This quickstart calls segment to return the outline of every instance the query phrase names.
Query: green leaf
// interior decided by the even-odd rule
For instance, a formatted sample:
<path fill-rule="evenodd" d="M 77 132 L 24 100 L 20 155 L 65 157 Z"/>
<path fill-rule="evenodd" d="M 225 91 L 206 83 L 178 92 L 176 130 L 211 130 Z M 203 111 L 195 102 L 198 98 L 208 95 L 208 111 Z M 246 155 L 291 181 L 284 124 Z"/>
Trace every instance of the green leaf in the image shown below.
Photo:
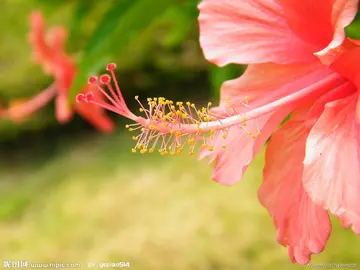
<path fill-rule="evenodd" d="M 153 0 L 118 0 L 114 6 L 110 7 L 109 11 L 105 14 L 98 27 L 95 31 L 78 63 L 78 72 L 69 94 L 70 102 L 73 102 L 76 95 L 81 89 L 86 82 L 88 77 L 98 70 L 103 69 L 105 64 L 113 59 L 114 55 L 118 55 L 128 47 L 134 39 L 148 27 L 154 19 L 158 18 L 167 8 L 175 3 L 170 0 L 157 0 L 155 4 Z"/>
<path fill-rule="evenodd" d="M 197 22 L 198 12 L 197 8 L 198 0 L 191 0 L 184 3 L 178 4 L 180 5 L 175 5 L 167 10 L 166 14 L 164 19 L 171 22 L 172 26 L 167 36 L 163 42 L 167 46 L 172 46 L 176 45 L 180 42 L 186 38 L 186 36 L 192 28 L 193 25 Z"/>
<path fill-rule="evenodd" d="M 117 0 L 114 5 L 110 6 L 109 10 L 105 13 L 89 41 L 85 49 L 85 54 L 92 54 L 101 49 L 104 43 L 107 39 L 111 39 L 111 35 L 112 36 L 116 34 L 112 32 L 116 26 L 130 7 L 136 4 L 140 0 Z"/>
<path fill-rule="evenodd" d="M 355 18 L 350 25 L 349 25 L 345 28 L 346 36 L 353 39 L 360 39 L 360 12 L 358 12 Z"/>
<path fill-rule="evenodd" d="M 80 27 L 79 27 L 83 21 L 92 9 L 94 5 L 94 0 L 83 1 L 79 0 L 77 2 L 73 12 L 72 19 L 70 26 L 70 30 L 71 36 L 68 40 L 72 40 L 72 36 L 77 36 L 80 31 L 79 32 Z"/>

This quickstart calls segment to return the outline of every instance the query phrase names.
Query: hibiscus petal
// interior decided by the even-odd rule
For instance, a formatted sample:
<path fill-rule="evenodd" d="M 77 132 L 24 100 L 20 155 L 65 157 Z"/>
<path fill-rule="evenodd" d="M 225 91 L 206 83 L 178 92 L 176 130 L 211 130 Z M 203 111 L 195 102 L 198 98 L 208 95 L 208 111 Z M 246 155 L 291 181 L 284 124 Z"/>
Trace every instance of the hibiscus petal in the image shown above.
<path fill-rule="evenodd" d="M 52 50 L 54 53 L 61 54 L 65 54 L 65 41 L 67 40 L 68 34 L 66 29 L 62 27 L 54 27 L 49 29 L 47 33 L 46 38 L 48 45 Z"/>
<path fill-rule="evenodd" d="M 220 66 L 223 66 L 229 63 L 256 63 L 273 62 L 282 64 L 303 61 L 310 61 L 315 59 L 312 53 L 316 51 L 308 44 L 299 38 L 289 27 L 282 8 L 276 0 L 243 0 L 239 1 L 229 0 L 206 0 L 199 3 L 200 17 L 199 15 L 200 35 L 200 43 L 202 47 L 206 58 Z"/>
<path fill-rule="evenodd" d="M 109 116 L 108 117 L 104 111 L 95 105 L 87 103 L 81 103 L 81 105 L 76 105 L 75 108 L 78 113 L 86 120 L 90 123 L 97 129 L 103 132 L 109 133 L 113 131 L 114 131 L 115 127 L 114 123 L 112 121 Z"/>
<path fill-rule="evenodd" d="M 357 12 L 358 8 L 359 0 L 343 0 L 323 1 L 319 1 L 315 4 L 310 0 L 306 0 L 309 2 L 313 3 L 317 8 L 321 8 L 320 3 L 328 4 L 332 4 L 330 19 L 331 24 L 327 31 L 325 27 L 321 28 L 319 24 L 319 17 L 312 17 L 311 25 L 312 29 L 314 27 L 318 28 L 318 35 L 322 35 L 331 29 L 332 36 L 327 46 L 320 51 L 315 54 L 319 56 L 324 56 L 329 53 L 335 48 L 339 46 L 345 41 L 346 35 L 344 29 L 347 26 L 353 21 Z M 303 3 L 303 1 L 300 2 Z"/>
<path fill-rule="evenodd" d="M 73 114 L 73 112 L 67 98 L 67 96 L 66 94 L 58 93 L 58 94 L 55 100 L 56 112 L 55 112 L 57 120 L 61 123 L 65 123 L 69 121 L 71 118 Z"/>
<path fill-rule="evenodd" d="M 354 48 L 344 53 L 339 57 L 337 59 L 331 66 L 331 68 L 350 80 L 352 82 L 359 88 L 360 88 L 360 72 L 359 68 L 360 54 L 360 47 L 354 47 Z"/>
<path fill-rule="evenodd" d="M 309 110 L 306 122 L 306 126 L 311 129 L 315 123 L 321 115 L 322 114 L 327 103 L 350 96 L 351 95 L 356 92 L 356 87 L 350 82 L 346 82 L 344 83 L 338 87 L 326 93 L 319 98 L 317 100 Z"/>
<path fill-rule="evenodd" d="M 334 73 L 317 62 L 311 65 L 300 64 L 294 65 L 262 64 L 249 66 L 244 75 L 237 79 L 226 82 L 222 85 L 221 94 L 222 98 L 220 107 L 214 109 L 212 112 L 218 115 L 225 115 L 228 110 L 225 106 L 229 105 L 239 114 L 243 113 L 274 101 L 322 80 L 325 77 Z M 236 126 L 230 128 L 226 139 L 219 138 L 214 142 L 209 142 L 209 144 L 214 145 L 213 151 L 202 150 L 199 158 L 209 157 L 209 162 L 216 160 L 213 175 L 214 180 L 223 184 L 232 185 L 241 179 L 247 167 L 271 134 L 294 107 L 301 105 L 300 101 L 295 101 L 289 107 L 281 108 L 274 112 L 259 117 L 255 119 L 246 121 L 247 126 L 243 128 Z M 254 133 L 249 135 L 245 129 Z M 261 132 L 262 136 L 256 136 L 258 132 Z M 226 151 L 221 147 L 226 146 Z M 255 134 L 255 139 L 251 136 Z"/>
<path fill-rule="evenodd" d="M 285 12 L 286 17 L 290 27 L 295 33 L 308 43 L 313 44 L 315 49 L 320 50 L 324 49 L 323 53 L 340 45 L 341 45 L 345 38 L 344 27 L 351 23 L 357 12 L 358 1 L 338 0 L 321 1 L 305 0 L 301 1 L 295 0 L 279 0 L 279 1 Z"/>
<path fill-rule="evenodd" d="M 5 118 L 13 120 L 15 122 L 20 123 L 32 114 L 41 108 L 46 105 L 53 99 L 56 94 L 57 89 L 54 83 L 46 89 L 41 92 L 35 96 L 27 100 L 19 100 L 11 101 L 7 110 L 4 109 L 0 111 L 1 118 Z"/>
<path fill-rule="evenodd" d="M 313 202 L 329 210 L 335 215 L 341 218 L 343 224 L 347 226 L 352 225 L 354 232 L 360 234 L 360 209 L 359 205 L 360 191 L 360 169 L 359 146 L 359 125 L 356 118 L 357 94 L 351 96 L 340 100 L 331 102 L 326 105 L 323 113 L 313 127 L 308 137 L 306 145 L 306 153 L 304 163 L 303 185 Z"/>
<path fill-rule="evenodd" d="M 213 151 L 202 151 L 200 155 L 200 159 L 209 156 L 209 163 L 216 159 L 212 177 L 213 180 L 226 185 L 233 185 L 242 178 L 244 173 L 248 166 L 273 132 L 281 122 L 290 112 L 292 108 L 283 108 L 276 111 L 247 122 L 247 127 L 242 127 L 234 126 L 229 129 L 226 139 L 218 138 L 215 143 L 207 142 L 211 145 L 215 145 Z M 249 134 L 243 129 L 248 129 L 254 134 Z M 226 149 L 221 148 L 227 145 Z M 250 129 L 256 127 L 257 130 Z M 259 131 L 262 135 L 257 135 Z"/>
<path fill-rule="evenodd" d="M 282 97 L 289 95 L 317 82 L 333 73 L 334 72 L 321 64 L 322 63 L 315 62 L 309 63 L 286 65 L 273 64 L 269 63 L 265 64 L 259 64 L 249 65 L 244 74 L 239 78 L 225 82 L 221 88 L 221 99 L 220 106 L 224 107 L 231 101 L 231 106 L 235 106 L 237 111 L 241 112 L 270 103 Z M 243 106 L 245 102 L 247 106 Z"/>
<path fill-rule="evenodd" d="M 264 170 L 264 180 L 259 190 L 259 199 L 263 206 L 267 209 L 274 220 L 274 224 L 278 230 L 278 242 L 283 245 L 289 247 L 289 255 L 292 260 L 300 264 L 305 264 L 309 262 L 311 254 L 321 252 L 325 246 L 331 231 L 331 225 L 327 211 L 321 207 L 314 204 L 304 190 L 302 184 L 303 160 L 305 153 L 305 142 L 308 132 L 304 124 L 306 112 L 296 112 L 292 119 L 273 135 L 266 149 L 266 164 Z"/>
<path fill-rule="evenodd" d="M 45 39 L 45 24 L 43 16 L 40 12 L 33 12 L 30 17 L 31 30 L 29 34 L 29 40 L 32 46 L 33 53 L 33 57 L 43 66 L 44 72 L 49 73 L 51 72 L 51 59 L 53 55 L 53 51 L 48 45 Z"/>

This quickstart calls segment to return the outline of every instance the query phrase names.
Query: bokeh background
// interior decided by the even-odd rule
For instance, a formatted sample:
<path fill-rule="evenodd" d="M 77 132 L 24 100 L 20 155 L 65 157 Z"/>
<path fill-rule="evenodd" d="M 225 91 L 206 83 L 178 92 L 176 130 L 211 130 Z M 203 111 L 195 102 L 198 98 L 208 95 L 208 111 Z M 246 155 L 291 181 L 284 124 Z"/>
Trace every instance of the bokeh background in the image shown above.
<path fill-rule="evenodd" d="M 211 181 L 211 166 L 186 155 L 171 158 L 154 154 L 144 156 L 131 153 L 131 135 L 123 129 L 127 121 L 113 114 L 118 127 L 113 134 L 101 134 L 78 116 L 66 125 L 59 124 L 54 117 L 54 104 L 50 104 L 20 124 L 5 120 L 0 120 L 0 260 L 18 259 L 36 262 L 81 262 L 86 269 L 86 262 L 130 261 L 132 269 L 299 269 L 306 267 L 291 264 L 286 249 L 277 244 L 272 220 L 257 200 L 257 191 L 262 179 L 263 153 L 259 154 L 240 183 L 232 187 L 226 187 Z M 220 69 L 205 61 L 198 42 L 197 1 L 191 0 L 109 0 L 105 1 L 87 0 L 0 0 L 2 12 L 0 18 L 1 41 L 0 46 L 0 102 L 3 107 L 11 100 L 29 98 L 43 89 L 52 82 L 52 78 L 43 74 L 41 67 L 33 62 L 27 36 L 29 29 L 29 14 L 38 9 L 44 14 L 48 25 L 60 25 L 66 27 L 71 35 L 66 49 L 74 56 L 80 70 L 70 94 L 74 95 L 88 75 L 101 71 L 108 60 L 118 64 L 118 78 L 130 107 L 137 108 L 133 96 L 147 97 L 166 96 L 175 100 L 189 100 L 201 103 L 218 100 L 219 88 L 224 80 L 239 76 L 246 67 L 230 66 Z M 360 239 L 350 231 L 341 229 L 338 221 L 334 219 L 332 234 L 324 253 L 313 256 L 312 263 L 357 263 L 360 268 Z"/>

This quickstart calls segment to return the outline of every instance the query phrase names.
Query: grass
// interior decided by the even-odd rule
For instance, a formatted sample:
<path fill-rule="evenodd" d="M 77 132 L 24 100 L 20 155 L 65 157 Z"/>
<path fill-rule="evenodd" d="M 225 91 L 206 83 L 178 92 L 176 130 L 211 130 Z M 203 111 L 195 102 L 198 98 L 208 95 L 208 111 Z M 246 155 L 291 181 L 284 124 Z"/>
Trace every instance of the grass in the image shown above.
<path fill-rule="evenodd" d="M 82 268 L 87 268 L 87 262 L 129 261 L 133 269 L 161 270 L 222 269 L 306 269 L 291 263 L 287 255 L 287 250 L 276 243 L 272 220 L 258 202 L 256 193 L 261 181 L 262 155 L 257 158 L 247 172 L 242 182 L 232 187 L 222 186 L 210 180 L 211 168 L 204 162 L 198 162 L 192 157 L 185 156 L 172 158 L 159 156 L 154 154 L 145 156 L 131 154 L 128 139 L 120 135 L 102 136 L 68 142 L 64 142 L 60 148 L 46 158 L 30 159 L 26 162 L 20 162 L 15 165 L 5 161 L 1 161 L 0 188 L 1 199 L 0 210 L 0 259 L 22 259 L 37 262 L 82 262 Z M 322 254 L 313 256 L 313 263 L 359 263 L 360 239 L 351 232 L 342 229 L 334 219 L 334 229 L 326 249 Z"/>

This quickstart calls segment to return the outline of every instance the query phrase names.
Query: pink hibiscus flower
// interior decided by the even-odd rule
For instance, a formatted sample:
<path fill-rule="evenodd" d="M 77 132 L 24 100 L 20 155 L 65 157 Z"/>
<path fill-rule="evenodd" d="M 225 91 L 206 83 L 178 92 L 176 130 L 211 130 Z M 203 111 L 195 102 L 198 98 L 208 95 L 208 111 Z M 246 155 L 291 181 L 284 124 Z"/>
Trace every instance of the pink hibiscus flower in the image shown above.
<path fill-rule="evenodd" d="M 250 64 L 242 78 L 226 82 L 221 89 L 222 103 L 216 110 L 221 112 L 226 105 L 226 99 L 230 98 L 237 111 L 248 113 L 264 106 L 268 107 L 284 98 L 290 100 L 272 111 L 253 120 L 263 136 L 251 139 L 235 128 L 227 140 L 233 151 L 221 151 L 205 152 L 202 156 L 209 156 L 216 161 L 213 179 L 226 184 L 233 184 L 241 178 L 248 165 L 279 123 L 290 111 L 294 111 L 294 117 L 273 135 L 266 150 L 266 164 L 264 170 L 264 181 L 259 191 L 260 202 L 267 208 L 277 227 L 279 243 L 289 247 L 289 255 L 294 262 L 304 264 L 309 262 L 312 253 L 318 253 L 323 250 L 330 234 L 331 226 L 327 210 L 339 217 L 345 227 L 352 226 L 354 232 L 360 235 L 360 207 L 356 198 L 360 198 L 360 162 L 359 158 L 357 105 L 360 76 L 356 64 L 360 59 L 360 49 L 356 45 L 357 41 L 346 39 L 344 29 L 353 19 L 357 11 L 358 1 L 337 0 L 316 2 L 309 1 L 282 0 L 278 1 L 254 0 L 235 1 L 229 0 L 208 0 L 200 3 L 200 41 L 207 59 L 221 66 L 230 63 L 245 63 Z M 247 96 L 246 108 L 240 103 Z M 295 96 L 308 91 L 305 98 Z"/>
<path fill-rule="evenodd" d="M 76 74 L 76 67 L 72 57 L 68 55 L 65 51 L 64 45 L 67 37 L 67 31 L 62 27 L 54 27 L 46 32 L 44 21 L 42 14 L 38 12 L 33 12 L 30 17 L 31 29 L 29 39 L 33 48 L 34 59 L 43 66 L 44 72 L 55 77 L 55 82 L 50 86 L 29 100 L 18 100 L 11 102 L 9 108 L 0 112 L 0 117 L 10 119 L 17 122 L 21 121 L 50 102 L 55 96 L 56 108 L 56 116 L 58 121 L 62 123 L 68 122 L 71 118 L 74 110 L 98 129 L 105 132 L 111 132 L 114 128 L 114 124 L 106 114 L 102 108 L 87 103 L 79 104 L 75 103 L 73 106 L 68 103 L 68 93 Z M 81 91 L 86 92 L 91 91 L 100 98 L 103 96 L 91 85 L 85 85 Z"/>
<path fill-rule="evenodd" d="M 315 2 L 308 0 L 206 0 L 200 3 L 200 42 L 207 59 L 221 66 L 231 63 L 250 64 L 242 77 L 224 83 L 221 89 L 221 101 L 219 106 L 212 109 L 208 107 L 199 109 L 190 102 L 173 102 L 164 98 L 148 98 L 148 107 L 140 103 L 144 117 L 134 115 L 126 106 L 113 72 L 114 63 L 107 66 L 115 83 L 115 89 L 110 85 L 110 75 L 102 75 L 99 80 L 93 76 L 89 81 L 110 101 L 106 104 L 90 93 L 77 96 L 77 102 L 91 103 L 115 112 L 136 122 L 127 128 L 138 133 L 133 139 L 138 141 L 132 151 L 151 152 L 158 146 L 161 154 L 179 155 L 187 143 L 190 148 L 189 154 L 193 154 L 197 145 L 201 150 L 201 158 L 209 157 L 210 162 L 215 161 L 213 179 L 223 184 L 232 185 L 241 179 L 247 167 L 272 134 L 271 139 L 266 151 L 266 164 L 264 170 L 264 181 L 259 191 L 260 202 L 266 207 L 273 219 L 278 232 L 278 242 L 288 248 L 291 261 L 302 264 L 308 263 L 312 254 L 321 252 L 326 245 L 331 229 L 328 211 L 337 216 L 345 227 L 351 227 L 355 233 L 360 234 L 360 170 L 358 125 L 358 91 L 360 80 L 358 65 L 360 58 L 359 42 L 345 38 L 344 27 L 354 19 L 359 1 L 334 0 Z M 292 119 L 277 130 L 283 119 L 292 111 Z M 108 95 L 102 84 L 108 89 Z"/>

